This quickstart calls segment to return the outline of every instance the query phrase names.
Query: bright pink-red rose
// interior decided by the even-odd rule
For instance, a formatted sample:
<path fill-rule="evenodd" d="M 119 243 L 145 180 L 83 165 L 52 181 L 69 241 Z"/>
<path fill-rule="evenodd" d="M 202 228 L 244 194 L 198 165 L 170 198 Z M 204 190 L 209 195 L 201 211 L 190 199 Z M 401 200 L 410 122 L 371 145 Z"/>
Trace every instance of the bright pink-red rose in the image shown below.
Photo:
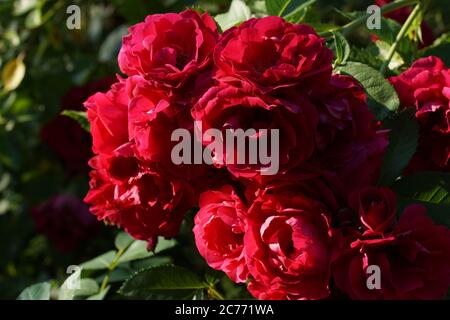
<path fill-rule="evenodd" d="M 394 20 L 398 22 L 402 25 L 405 23 L 412 11 L 411 7 L 405 7 L 398 9 L 384 15 L 387 17 Z M 435 37 L 432 30 L 427 23 L 423 21 L 421 24 L 422 41 L 423 42 L 419 44 L 419 48 L 427 47 L 434 43 Z M 375 0 L 375 4 L 379 6 L 383 6 L 393 1 L 394 0 Z"/>
<path fill-rule="evenodd" d="M 168 238 L 174 237 L 178 232 L 185 213 L 189 209 L 194 205 L 193 193 L 189 185 L 183 181 L 163 174 L 155 168 L 148 167 L 132 157 L 119 155 L 115 156 L 98 156 L 89 161 L 93 169 L 91 173 L 90 189 L 84 200 L 91 205 L 91 211 L 97 218 L 122 227 L 131 235 L 137 239 L 148 241 L 149 248 L 153 248 L 156 243 L 158 235 Z"/>
<path fill-rule="evenodd" d="M 59 115 L 41 128 L 41 138 L 58 156 L 67 168 L 70 173 L 86 172 L 89 168 L 87 163 L 92 154 L 91 145 L 92 143 L 90 135 L 74 120 L 66 116 Z M 89 96 L 97 92 L 105 92 L 109 90 L 110 86 L 114 83 L 115 79 L 111 77 L 107 77 L 89 83 L 85 86 L 72 88 L 61 100 L 61 110 L 71 110 L 80 111 L 84 110 L 83 103 Z"/>
<path fill-rule="evenodd" d="M 90 97 L 84 104 L 87 109 L 87 113 L 91 128 L 90 128 L 93 141 L 93 149 L 94 153 L 99 154 L 112 155 L 115 149 L 128 142 L 128 112 L 129 96 L 127 92 L 127 85 L 132 81 L 120 79 L 118 83 L 114 84 L 107 93 L 97 93 Z"/>
<path fill-rule="evenodd" d="M 356 191 L 350 195 L 349 201 L 350 207 L 358 213 L 361 221 L 369 231 L 378 232 L 384 232 L 390 227 L 395 217 L 397 211 L 396 196 L 394 192 L 387 188 L 367 187 L 357 191 Z"/>
<path fill-rule="evenodd" d="M 31 209 L 31 213 L 34 219 L 37 230 L 46 235 L 55 247 L 62 252 L 67 252 L 76 249 L 81 243 L 81 242 L 90 238 L 96 234 L 100 226 L 95 217 L 90 214 L 88 206 L 78 198 L 72 195 L 60 194 L 49 199 L 44 203 Z"/>
<path fill-rule="evenodd" d="M 356 231 L 351 232 L 343 237 L 341 241 L 340 254 L 333 264 L 333 273 L 336 285 L 353 299 L 440 299 L 446 295 L 450 282 L 450 232 L 446 227 L 434 225 L 431 219 L 425 215 L 426 208 L 419 205 L 413 205 L 406 208 L 392 232 L 384 236 L 372 234 L 365 236 Z M 368 289 L 367 283 L 368 275 L 366 271 L 369 265 L 377 265 L 380 269 L 381 282 L 380 289 Z"/>
<path fill-rule="evenodd" d="M 212 268 L 223 271 L 235 282 L 246 282 L 248 275 L 248 271 L 243 249 L 244 244 L 245 222 L 246 207 L 231 186 L 228 185 L 217 191 L 207 191 L 200 196 L 199 205 L 200 209 L 195 218 L 195 226 L 193 230 L 198 250 Z"/>
<path fill-rule="evenodd" d="M 118 59 L 121 71 L 128 75 L 139 75 L 167 86 L 176 87 L 185 82 L 190 76 L 206 67 L 212 61 L 212 53 L 218 37 L 217 28 L 213 19 L 207 14 L 200 14 L 193 10 L 187 10 L 180 13 L 153 14 L 147 17 L 144 22 L 136 24 L 129 29 L 129 34 L 123 38 L 123 42 Z"/>
<path fill-rule="evenodd" d="M 128 122 L 129 140 L 134 142 L 135 148 L 135 154 L 139 159 L 149 163 L 156 163 L 169 173 L 176 177 L 189 179 L 199 177 L 205 174 L 207 169 L 205 165 L 184 164 L 176 165 L 172 162 L 171 155 L 173 147 L 179 142 L 171 141 L 171 136 L 174 130 L 181 128 L 193 131 L 193 120 L 190 113 L 190 105 L 184 104 L 182 100 L 178 100 L 178 96 L 174 95 L 169 95 L 163 90 L 159 89 L 139 76 L 134 76 L 135 80 L 134 86 L 130 93 L 130 99 L 128 113 Z"/>
<path fill-rule="evenodd" d="M 329 216 L 323 205 L 300 194 L 289 194 L 261 194 L 253 203 L 248 211 L 247 228 L 244 240 L 249 271 L 252 279 L 248 287 L 249 292 L 259 299 L 319 299 L 327 297 L 329 293 L 328 285 L 330 276 L 331 242 L 331 230 L 329 224 Z"/>
<path fill-rule="evenodd" d="M 248 82 L 253 86 L 265 92 L 281 87 L 290 86 L 295 84 L 302 80 L 310 82 L 320 78 L 327 79 L 331 74 L 332 52 L 325 45 L 325 40 L 317 35 L 313 29 L 306 25 L 288 23 L 280 17 L 269 16 L 269 17 L 248 20 L 237 27 L 232 28 L 224 32 L 214 51 L 214 60 L 218 70 L 216 76 L 221 81 L 231 82 L 240 81 Z"/>
<path fill-rule="evenodd" d="M 279 174 L 290 168 L 300 164 L 310 157 L 314 150 L 315 132 L 318 120 L 318 116 L 314 106 L 300 95 L 296 95 L 289 101 L 253 94 L 243 89 L 225 84 L 209 89 L 192 110 L 193 118 L 202 122 L 203 131 L 213 128 L 223 131 L 222 137 L 226 137 L 225 130 L 267 129 L 269 144 L 271 139 L 270 134 L 272 129 L 279 129 Z M 236 177 L 255 178 L 261 176 L 261 170 L 265 170 L 270 165 L 264 165 L 258 161 L 254 164 L 249 164 L 249 148 L 246 148 L 245 164 L 239 164 L 237 157 L 237 143 L 234 143 L 235 150 L 228 150 L 224 148 L 222 160 L 216 160 L 216 165 L 225 164 L 230 172 Z M 249 138 L 259 141 L 261 135 L 256 134 Z M 234 163 L 226 160 L 231 158 L 230 153 L 235 154 Z M 211 141 L 203 141 L 206 146 Z"/>
<path fill-rule="evenodd" d="M 410 68 L 398 76 L 389 78 L 399 95 L 401 102 L 402 108 L 414 108 L 416 117 L 420 125 L 420 135 L 418 151 L 412 160 L 409 166 L 409 171 L 418 171 L 433 170 L 450 171 L 450 71 L 439 58 L 431 56 L 430 57 L 422 58 L 413 63 Z"/>

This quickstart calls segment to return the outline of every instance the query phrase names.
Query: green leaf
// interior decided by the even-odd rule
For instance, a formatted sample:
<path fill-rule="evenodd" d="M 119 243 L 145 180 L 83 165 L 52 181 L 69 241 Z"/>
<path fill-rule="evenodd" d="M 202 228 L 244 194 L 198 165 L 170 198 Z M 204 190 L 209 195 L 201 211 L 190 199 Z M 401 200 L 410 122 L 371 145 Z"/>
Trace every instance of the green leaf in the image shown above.
<path fill-rule="evenodd" d="M 138 240 L 134 241 L 123 254 L 119 260 L 119 263 L 122 263 L 130 261 L 142 259 L 150 257 L 164 250 L 171 248 L 176 245 L 176 241 L 172 239 L 168 240 L 163 238 L 159 238 L 158 243 L 154 251 L 155 252 L 148 251 L 147 246 L 147 242 Z"/>
<path fill-rule="evenodd" d="M 33 29 L 39 27 L 42 23 L 42 13 L 40 8 L 35 8 L 35 9 L 28 13 L 25 20 L 25 26 L 29 29 Z"/>
<path fill-rule="evenodd" d="M 36 7 L 40 1 L 41 0 L 16 0 L 15 2 L 14 0 L 13 13 L 13 14 L 17 16 L 25 13 Z"/>
<path fill-rule="evenodd" d="M 376 40 L 375 43 L 379 51 L 379 56 L 382 61 L 387 60 L 389 56 L 389 52 L 391 47 L 391 45 L 386 42 L 380 40 Z M 400 67 L 405 63 L 401 55 L 396 51 L 392 57 L 388 66 L 389 69 L 392 70 L 398 69 Z"/>
<path fill-rule="evenodd" d="M 116 251 L 112 250 L 110 251 L 105 253 L 101 255 L 82 264 L 81 267 L 86 270 L 97 270 L 108 269 L 111 264 L 115 258 L 116 254 Z"/>
<path fill-rule="evenodd" d="M 87 118 L 87 112 L 81 111 L 68 110 L 64 110 L 61 114 L 65 116 L 67 116 L 73 119 L 79 123 L 83 129 L 84 129 L 89 132 L 90 130 L 90 126 L 89 122 Z"/>
<path fill-rule="evenodd" d="M 346 38 L 339 32 L 333 32 L 334 47 L 335 55 L 336 53 L 335 64 L 338 65 L 345 64 L 350 54 L 350 46 Z"/>
<path fill-rule="evenodd" d="M 159 237 L 158 242 L 154 251 L 155 254 L 157 254 L 165 250 L 170 249 L 177 245 L 177 243 L 175 239 L 165 239 L 161 237 Z"/>
<path fill-rule="evenodd" d="M 175 266 L 160 266 L 151 268 L 138 272 L 125 282 L 119 292 L 123 295 L 130 297 L 144 299 L 173 299 L 192 298 L 192 297 L 196 290 L 206 288 L 207 284 L 202 281 L 198 275 L 187 269 Z"/>
<path fill-rule="evenodd" d="M 23 61 L 24 58 L 23 55 L 19 55 L 18 57 L 10 61 L 4 65 L 1 75 L 1 78 L 4 92 L 14 91 L 21 83 L 24 78 L 26 70 L 26 67 Z"/>
<path fill-rule="evenodd" d="M 135 240 L 128 248 L 119 259 L 119 263 L 122 263 L 135 260 L 146 258 L 153 255 L 153 252 L 148 251 L 147 248 L 147 242 L 139 240 Z"/>
<path fill-rule="evenodd" d="M 419 172 L 405 177 L 395 182 L 392 187 L 397 194 L 399 203 L 399 207 L 404 207 L 407 205 L 415 203 L 425 205 L 428 209 L 428 214 L 436 223 L 445 225 L 450 228 L 450 173 L 434 172 Z"/>
<path fill-rule="evenodd" d="M 344 73 L 353 76 L 364 87 L 369 99 L 369 107 L 371 111 L 376 117 L 379 120 L 384 120 L 390 113 L 395 111 L 399 108 L 400 102 L 397 94 L 395 90 L 392 86 L 378 71 L 367 65 L 357 62 L 347 62 L 347 64 L 337 69 Z"/>
<path fill-rule="evenodd" d="M 99 292 L 99 287 L 98 283 L 93 279 L 87 278 L 85 279 L 81 279 L 80 281 L 80 285 L 79 289 L 76 289 L 74 295 L 75 296 L 79 297 L 90 296 Z"/>
<path fill-rule="evenodd" d="M 107 286 L 105 289 L 98 293 L 87 298 L 87 300 L 103 300 L 109 291 L 110 290 L 110 286 Z"/>
<path fill-rule="evenodd" d="M 294 11 L 296 12 L 304 8 L 305 7 L 301 7 L 304 6 L 305 2 L 311 3 L 310 2 L 312 1 L 298 0 L 265 0 L 267 13 L 270 15 L 275 16 L 286 16 L 293 13 Z"/>
<path fill-rule="evenodd" d="M 389 136 L 389 144 L 385 154 L 379 180 L 379 184 L 389 186 L 400 176 L 412 157 L 415 153 L 417 148 L 419 133 L 419 127 L 414 115 L 414 113 L 409 110 L 405 110 L 398 114 L 397 117 L 392 120 L 388 120 L 386 123 L 387 128 L 390 129 Z"/>
<path fill-rule="evenodd" d="M 115 241 L 115 245 L 116 247 L 119 251 L 128 248 L 128 247 L 134 240 L 128 233 L 124 232 L 121 232 L 116 236 Z"/>
<path fill-rule="evenodd" d="M 221 14 L 219 14 L 214 17 L 220 28 L 224 31 L 242 22 L 247 20 L 251 18 L 251 13 L 250 8 L 246 5 L 244 1 L 240 0 L 232 0 L 231 4 L 228 12 Z"/>
<path fill-rule="evenodd" d="M 18 300 L 50 300 L 51 286 L 49 282 L 41 282 L 43 283 L 38 283 L 28 287 L 21 292 L 17 299 Z"/>

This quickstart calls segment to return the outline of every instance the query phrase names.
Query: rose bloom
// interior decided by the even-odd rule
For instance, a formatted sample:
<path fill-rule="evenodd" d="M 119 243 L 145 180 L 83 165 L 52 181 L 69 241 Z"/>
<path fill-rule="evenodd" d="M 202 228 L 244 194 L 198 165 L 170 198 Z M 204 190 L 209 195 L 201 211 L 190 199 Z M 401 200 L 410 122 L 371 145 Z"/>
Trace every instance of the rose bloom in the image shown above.
<path fill-rule="evenodd" d="M 319 163 L 330 172 L 335 172 L 341 180 L 344 186 L 344 191 L 348 194 L 361 187 L 373 184 L 377 181 L 385 150 L 388 144 L 387 132 L 376 130 L 374 116 L 369 112 L 366 95 L 360 84 L 352 77 L 340 75 L 332 75 L 327 86 L 323 86 L 321 90 L 312 92 L 310 99 L 315 106 L 319 113 L 319 120 L 316 137 L 317 153 L 310 162 Z"/>
<path fill-rule="evenodd" d="M 247 230 L 244 239 L 245 252 L 251 279 L 247 290 L 258 299 L 319 299 L 326 298 L 329 294 L 328 282 L 330 277 L 331 241 L 331 232 L 328 213 L 321 203 L 307 198 L 300 194 L 266 194 L 262 193 L 253 203 L 248 211 Z"/>
<path fill-rule="evenodd" d="M 192 115 L 195 120 L 202 121 L 203 132 L 211 128 L 222 130 L 224 141 L 223 160 L 215 154 L 213 158 L 217 166 L 225 164 L 227 168 L 235 177 L 254 178 L 259 178 L 262 170 L 266 169 L 269 165 L 262 165 L 257 158 L 257 164 L 249 164 L 248 139 L 246 145 L 245 164 L 237 164 L 237 143 L 234 143 L 235 150 L 226 150 L 226 130 L 253 129 L 257 131 L 261 129 L 267 129 L 269 145 L 271 140 L 270 133 L 272 129 L 279 129 L 279 174 L 303 162 L 311 156 L 314 150 L 314 136 L 318 120 L 318 116 L 313 105 L 306 100 L 300 95 L 293 96 L 290 101 L 250 93 L 244 89 L 224 84 L 209 89 L 192 110 Z M 260 134 L 249 137 L 259 145 Z M 235 155 L 232 162 L 227 160 L 232 159 L 231 152 Z M 211 142 L 203 140 L 203 144 L 207 145 Z M 267 149 L 270 151 L 270 144 Z"/>
<path fill-rule="evenodd" d="M 450 232 L 446 227 L 434 225 L 431 219 L 426 216 L 426 208 L 419 205 L 412 205 L 405 209 L 398 223 L 390 233 L 383 236 L 371 234 L 363 235 L 354 230 L 341 229 L 342 239 L 336 242 L 340 243 L 338 258 L 333 263 L 333 274 L 336 286 L 347 294 L 352 299 L 440 299 L 446 295 L 450 282 Z M 370 274 L 366 274 L 366 269 L 371 265 L 378 265 L 381 271 L 381 288 L 369 290 L 366 283 Z"/>
<path fill-rule="evenodd" d="M 243 243 L 246 224 L 245 216 L 247 208 L 236 193 L 231 186 L 227 185 L 216 191 L 211 190 L 205 192 L 200 196 L 199 205 L 200 209 L 195 218 L 195 225 L 193 230 L 197 247 L 200 253 L 205 259 L 209 266 L 217 270 L 221 270 L 227 274 L 234 282 L 246 282 L 248 275 L 248 271 L 243 249 L 244 243 Z"/>
<path fill-rule="evenodd" d="M 59 114 L 56 118 L 45 124 L 41 129 L 41 138 L 58 156 L 67 168 L 70 173 L 82 173 L 87 172 L 89 168 L 87 164 L 88 160 L 92 156 L 91 145 L 92 144 L 90 135 L 74 120 L 68 117 Z M 64 110 L 68 110 L 83 111 L 83 101 L 96 92 L 107 92 L 115 80 L 111 77 L 107 77 L 89 83 L 81 87 L 73 87 L 61 100 L 61 108 L 60 112 Z"/>
<path fill-rule="evenodd" d="M 323 78 L 326 80 L 331 74 L 332 51 L 325 47 L 325 40 L 317 35 L 311 27 L 305 25 L 289 23 L 278 17 L 271 16 L 266 18 L 251 19 L 224 32 L 214 50 L 214 60 L 218 69 L 216 76 L 220 81 L 232 82 L 239 81 L 248 82 L 254 87 L 265 92 L 282 87 L 294 85 L 300 81 L 315 81 Z"/>
<path fill-rule="evenodd" d="M 130 92 L 130 99 L 128 111 L 128 139 L 134 142 L 135 148 L 135 155 L 141 160 L 148 163 L 156 163 L 169 173 L 179 178 L 193 179 L 204 176 L 209 168 L 205 165 L 184 164 L 176 165 L 173 162 L 171 157 L 172 149 L 179 142 L 171 141 L 171 136 L 174 131 L 181 128 L 189 130 L 193 134 L 193 120 L 190 113 L 190 104 L 185 104 L 183 100 L 176 95 L 169 95 L 164 91 L 159 89 L 139 76 L 134 76 L 133 83 L 130 87 L 133 86 Z"/>
<path fill-rule="evenodd" d="M 384 16 L 388 18 L 392 19 L 396 21 L 402 26 L 405 22 L 413 10 L 409 7 L 404 7 L 385 14 Z M 422 41 L 419 45 L 419 48 L 424 48 L 432 45 L 435 39 L 434 35 L 432 30 L 427 23 L 423 21 L 420 26 L 422 35 Z M 375 0 L 375 4 L 379 6 L 383 6 L 393 1 L 391 0 Z"/>
<path fill-rule="evenodd" d="M 387 188 L 367 187 L 357 191 L 356 191 L 350 195 L 349 202 L 351 208 L 357 212 L 363 225 L 371 232 L 384 232 L 390 227 L 395 217 L 397 211 L 396 200 L 396 196 L 394 192 Z"/>
<path fill-rule="evenodd" d="M 178 87 L 182 84 L 193 74 L 205 68 L 212 61 L 212 52 L 218 37 L 217 27 L 213 19 L 207 14 L 200 14 L 193 10 L 186 10 L 180 13 L 155 14 L 147 16 L 144 22 L 136 24 L 129 29 L 129 34 L 123 38 L 123 43 L 119 53 L 118 61 L 121 71 L 128 75 L 141 75 L 148 79 L 170 87 Z"/>
<path fill-rule="evenodd" d="M 87 205 L 83 203 L 80 199 L 72 195 L 60 194 L 49 199 L 44 203 L 31 209 L 31 213 L 36 225 L 38 232 L 45 234 L 54 246 L 61 252 L 68 252 L 77 248 L 81 242 L 93 237 L 99 229 L 99 225 L 94 216 L 89 213 L 89 209 Z"/>
<path fill-rule="evenodd" d="M 105 156 L 98 156 L 91 159 L 90 164 L 94 170 L 91 173 L 90 189 L 84 200 L 91 205 L 90 211 L 100 220 L 122 227 L 134 238 L 147 241 L 150 249 L 156 245 L 157 237 L 162 236 L 168 238 L 174 237 L 178 232 L 185 213 L 189 209 L 194 205 L 193 193 L 189 185 L 182 180 L 170 177 L 162 173 L 156 168 L 147 167 L 132 156 L 127 156 L 127 151 L 122 151 L 125 155 Z"/>
<path fill-rule="evenodd" d="M 418 150 L 411 161 L 407 170 L 408 172 L 429 170 L 450 171 L 450 71 L 439 58 L 431 56 L 430 57 L 422 58 L 413 63 L 410 68 L 398 76 L 391 77 L 390 80 L 400 97 L 402 108 L 412 108 L 420 125 L 420 134 Z"/>
<path fill-rule="evenodd" d="M 90 128 L 93 141 L 93 152 L 97 154 L 112 155 L 116 149 L 128 141 L 128 105 L 130 100 L 127 88 L 132 85 L 133 79 L 127 80 L 119 78 L 119 82 L 115 83 L 108 92 L 104 93 L 98 92 L 87 99 L 84 105 L 87 109 L 87 114 L 90 124 Z"/>

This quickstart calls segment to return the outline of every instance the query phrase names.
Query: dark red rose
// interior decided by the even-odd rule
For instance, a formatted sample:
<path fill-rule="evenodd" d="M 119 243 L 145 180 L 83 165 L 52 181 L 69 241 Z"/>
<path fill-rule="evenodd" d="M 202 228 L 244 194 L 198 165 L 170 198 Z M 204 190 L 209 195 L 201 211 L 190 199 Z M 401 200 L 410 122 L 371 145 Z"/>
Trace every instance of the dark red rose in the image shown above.
<path fill-rule="evenodd" d="M 180 13 L 155 14 L 146 17 L 145 22 L 136 24 L 129 29 L 129 34 L 123 38 L 123 42 L 118 59 L 121 71 L 128 75 L 141 75 L 148 79 L 158 82 L 167 86 L 177 87 L 186 81 L 190 75 L 200 71 L 208 65 L 212 59 L 212 52 L 218 37 L 217 28 L 213 19 L 207 14 L 200 14 L 193 10 L 187 10 Z"/>
<path fill-rule="evenodd" d="M 148 241 L 149 248 L 153 248 L 159 235 L 167 238 L 173 237 L 177 234 L 185 212 L 194 205 L 193 193 L 189 185 L 183 181 L 163 174 L 155 168 L 147 167 L 134 158 L 122 155 L 108 157 L 104 156 L 98 156 L 89 161 L 93 169 L 91 173 L 90 189 L 84 200 L 91 205 L 90 210 L 97 218 L 122 227 L 132 236 L 137 239 Z"/>
<path fill-rule="evenodd" d="M 248 271 L 243 249 L 244 243 L 245 221 L 246 207 L 231 186 L 227 185 L 216 191 L 207 191 L 200 196 L 199 205 L 200 209 L 195 218 L 195 226 L 193 230 L 195 237 L 197 248 L 208 264 L 213 268 L 224 272 L 235 282 L 246 282 L 248 275 Z"/>
<path fill-rule="evenodd" d="M 317 35 L 311 27 L 305 25 L 289 23 L 278 17 L 270 16 L 268 17 L 248 20 L 237 27 L 232 28 L 223 33 L 214 51 L 214 60 L 218 70 L 216 76 L 221 81 L 231 82 L 240 81 L 248 82 L 253 86 L 265 92 L 282 87 L 294 85 L 303 80 L 310 82 L 315 80 L 326 79 L 331 75 L 332 52 L 325 45 L 325 40 Z"/>
<path fill-rule="evenodd" d="M 247 230 L 244 239 L 245 251 L 252 280 L 247 288 L 257 299 L 319 299 L 326 298 L 330 292 L 328 286 L 330 275 L 331 241 L 331 233 L 328 214 L 323 205 L 300 194 L 295 195 L 289 194 L 261 194 L 253 203 L 248 211 Z"/>
<path fill-rule="evenodd" d="M 55 247 L 60 251 L 67 252 L 72 250 L 79 246 L 81 242 L 90 238 L 96 234 L 99 228 L 99 224 L 94 217 L 89 213 L 89 209 L 87 205 L 83 203 L 80 199 L 72 195 L 60 194 L 49 199 L 44 203 L 31 209 L 31 213 L 34 219 L 38 232 L 45 234 Z"/>
<path fill-rule="evenodd" d="M 395 217 L 397 209 L 396 202 L 396 194 L 387 188 L 366 187 L 362 189 L 354 192 L 350 196 L 349 201 L 350 207 L 358 213 L 361 221 L 366 228 L 370 231 L 377 232 L 384 232 L 390 227 Z"/>
<path fill-rule="evenodd" d="M 445 296 L 450 284 L 450 232 L 446 227 L 434 225 L 431 219 L 426 216 L 426 208 L 419 205 L 413 205 L 406 208 L 392 232 L 386 235 L 376 235 L 372 234 L 365 236 L 355 231 L 345 235 L 341 241 L 340 254 L 333 264 L 333 274 L 337 287 L 345 292 L 353 299 L 439 299 Z M 369 265 L 377 265 L 380 269 L 381 280 L 380 288 L 368 289 L 367 282 L 368 276 L 366 272 Z"/>
<path fill-rule="evenodd" d="M 404 7 L 385 14 L 385 17 L 392 19 L 398 22 L 402 25 L 404 24 L 412 11 L 411 7 Z M 427 47 L 434 43 L 435 37 L 432 30 L 426 22 L 421 22 L 422 44 L 421 42 L 418 48 L 422 48 Z M 375 0 L 375 4 L 379 6 L 383 6 L 393 1 L 391 0 Z"/>
<path fill-rule="evenodd" d="M 269 144 L 271 139 L 270 135 L 272 129 L 279 129 L 279 174 L 303 162 L 311 156 L 314 150 L 315 131 L 318 120 L 318 116 L 313 105 L 304 99 L 301 95 L 297 95 L 290 101 L 252 94 L 242 89 L 224 84 L 209 89 L 192 110 L 193 119 L 202 121 L 203 132 L 211 128 L 222 130 L 225 144 L 226 130 L 241 130 L 253 129 L 257 131 L 261 129 L 267 129 Z M 263 135 L 256 134 L 248 139 L 245 157 L 245 164 L 239 164 L 237 157 L 237 142 L 234 150 L 223 149 L 223 160 L 216 156 L 215 165 L 226 164 L 228 169 L 235 177 L 254 178 L 260 177 L 262 170 L 267 170 L 270 164 L 263 165 L 257 158 L 256 164 L 251 164 L 249 155 L 248 140 L 259 141 Z M 226 159 L 234 159 L 232 164 Z M 210 141 L 203 141 L 206 146 Z"/>
<path fill-rule="evenodd" d="M 388 144 L 387 132 L 376 130 L 374 119 L 368 108 L 366 95 L 358 82 L 349 76 L 333 75 L 327 86 L 323 86 L 320 91 L 313 92 L 311 99 L 319 113 L 319 121 L 316 138 L 318 152 L 313 162 L 319 162 L 329 171 L 334 172 L 339 176 L 347 193 L 364 186 L 371 185 L 377 181 L 384 153 Z"/>
<path fill-rule="evenodd" d="M 92 155 L 91 146 L 92 144 L 90 135 L 74 120 L 66 116 L 58 115 L 57 117 L 46 124 L 41 129 L 41 139 L 55 152 L 65 165 L 70 173 L 87 172 L 89 168 L 87 162 Z M 66 110 L 72 110 L 79 111 L 83 110 L 83 101 L 96 92 L 106 92 L 114 82 L 116 80 L 110 76 L 87 84 L 86 86 L 72 88 L 61 100 L 61 111 Z"/>
<path fill-rule="evenodd" d="M 394 86 L 400 98 L 402 108 L 414 108 L 416 117 L 420 125 L 420 134 L 418 150 L 411 162 L 407 171 L 419 171 L 433 170 L 450 171 L 450 71 L 439 58 L 431 56 L 431 57 L 422 58 L 413 63 L 410 68 L 398 76 L 392 77 L 389 79 Z"/>
<path fill-rule="evenodd" d="M 283 196 L 291 195 L 293 197 L 300 194 L 312 200 L 320 202 L 326 207 L 329 212 L 336 212 L 340 209 L 346 206 L 346 195 L 343 191 L 343 186 L 340 180 L 336 174 L 328 171 L 315 165 L 304 165 L 300 167 L 289 171 L 283 175 L 274 176 L 266 180 L 263 184 L 245 181 L 245 197 L 250 200 L 255 199 L 259 194 L 263 193 L 269 195 L 283 194 Z"/>

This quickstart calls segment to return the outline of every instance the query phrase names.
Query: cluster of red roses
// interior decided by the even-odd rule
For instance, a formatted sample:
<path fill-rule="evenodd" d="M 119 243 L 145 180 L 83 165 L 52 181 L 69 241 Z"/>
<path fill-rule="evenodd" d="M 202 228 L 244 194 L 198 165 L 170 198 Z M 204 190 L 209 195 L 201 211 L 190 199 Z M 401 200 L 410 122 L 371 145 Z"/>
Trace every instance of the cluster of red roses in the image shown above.
<path fill-rule="evenodd" d="M 396 224 L 396 196 L 388 189 L 374 187 L 388 141 L 386 132 L 379 131 L 368 108 L 364 91 L 353 78 L 332 73 L 332 53 L 321 38 L 308 26 L 288 23 L 277 17 L 251 19 L 220 34 L 211 16 L 188 10 L 178 14 L 157 14 L 130 28 L 119 54 L 119 67 L 128 78 L 120 78 L 107 93 L 97 93 L 86 101 L 95 157 L 89 162 L 92 167 L 90 190 L 85 199 L 98 218 L 120 226 L 136 238 L 148 241 L 151 249 L 158 236 L 171 237 L 176 236 L 185 211 L 199 205 L 194 230 L 198 250 L 212 268 L 224 271 L 234 282 L 248 282 L 248 290 L 259 299 L 320 299 L 342 293 L 354 298 L 437 298 L 445 294 L 449 284 L 450 235 L 446 228 L 433 225 L 420 206 L 409 206 Z M 222 129 L 280 129 L 280 170 L 276 176 L 260 175 L 262 165 L 174 165 L 171 160 L 171 132 L 179 127 L 192 130 L 193 120 L 201 120 L 204 127 Z M 377 264 L 382 269 L 381 290 L 370 290 L 366 285 L 366 267 Z"/>

